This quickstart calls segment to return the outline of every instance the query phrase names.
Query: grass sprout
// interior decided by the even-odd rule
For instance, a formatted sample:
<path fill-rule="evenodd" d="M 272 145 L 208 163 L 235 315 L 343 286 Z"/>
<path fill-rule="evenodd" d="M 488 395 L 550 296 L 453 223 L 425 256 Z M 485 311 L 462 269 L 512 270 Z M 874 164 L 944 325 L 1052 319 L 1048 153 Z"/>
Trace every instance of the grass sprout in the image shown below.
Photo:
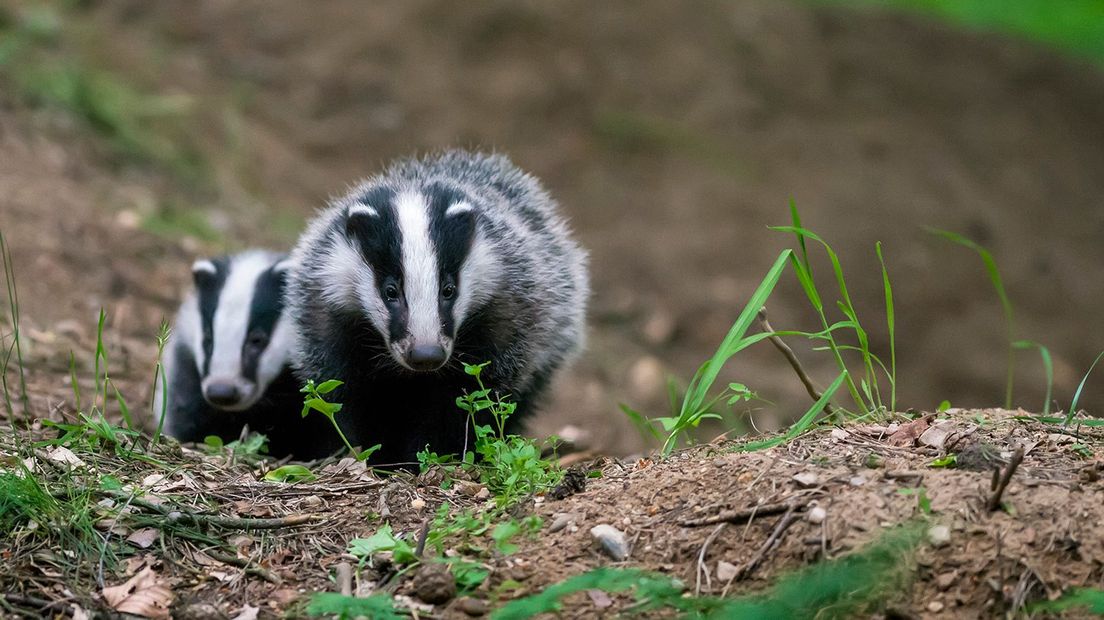
<path fill-rule="evenodd" d="M 1012 408 L 1016 342 L 1013 307 L 1004 287 L 1000 272 L 995 260 L 990 252 L 979 244 L 957 233 L 928 227 L 927 231 L 963 247 L 973 250 L 982 261 L 990 281 L 1000 301 L 1005 320 L 1008 344 L 1006 385 L 1004 401 L 1004 408 L 1008 409 Z"/>

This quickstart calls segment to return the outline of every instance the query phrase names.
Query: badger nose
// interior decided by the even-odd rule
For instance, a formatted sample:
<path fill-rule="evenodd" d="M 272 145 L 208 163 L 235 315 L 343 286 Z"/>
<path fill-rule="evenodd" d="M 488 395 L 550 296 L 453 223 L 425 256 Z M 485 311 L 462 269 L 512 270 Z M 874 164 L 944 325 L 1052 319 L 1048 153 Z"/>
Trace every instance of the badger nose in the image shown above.
<path fill-rule="evenodd" d="M 447 355 L 443 347 L 435 344 L 429 345 L 420 345 L 413 347 L 408 356 L 408 362 L 415 370 L 433 370 L 440 367 L 446 360 Z"/>
<path fill-rule="evenodd" d="M 239 402 L 241 394 L 238 388 L 234 383 L 226 382 L 210 382 L 205 390 L 205 398 L 212 404 L 218 406 L 230 406 Z"/>

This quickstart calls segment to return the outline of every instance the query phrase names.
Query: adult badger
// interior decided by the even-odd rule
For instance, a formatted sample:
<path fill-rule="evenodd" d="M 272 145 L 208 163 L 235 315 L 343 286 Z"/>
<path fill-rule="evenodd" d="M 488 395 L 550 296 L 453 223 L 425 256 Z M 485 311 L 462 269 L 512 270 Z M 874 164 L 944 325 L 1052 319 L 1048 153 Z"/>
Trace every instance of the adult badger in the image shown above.
<path fill-rule="evenodd" d="M 344 405 L 337 417 L 353 443 L 383 446 L 373 459 L 377 464 L 408 463 L 428 444 L 437 453 L 458 453 L 471 443 L 464 413 L 456 406 L 456 398 L 475 384 L 462 365 L 491 362 L 484 375 L 486 385 L 517 403 L 511 429 L 530 411 L 556 371 L 582 348 L 588 285 L 585 252 L 574 242 L 557 206 L 535 178 L 519 170 L 505 156 L 453 151 L 434 156 L 397 162 L 380 175 L 360 183 L 318 215 L 293 249 L 286 298 L 296 335 L 292 364 L 301 380 L 341 379 L 345 385 L 331 397 Z"/>
<path fill-rule="evenodd" d="M 293 337 L 291 324 L 283 312 L 283 293 L 288 265 L 287 256 L 263 250 L 252 250 L 231 256 L 199 260 L 192 265 L 195 290 L 187 296 L 180 308 L 163 359 L 168 394 L 158 387 L 154 402 L 154 417 L 165 414 L 164 431 L 181 441 L 202 441 L 211 434 L 228 441 L 238 439 L 245 426 L 268 437 L 270 454 L 281 457 L 293 454 L 299 458 L 315 458 L 337 449 L 340 444 L 329 422 L 301 418 L 302 398 L 288 364 Z"/>

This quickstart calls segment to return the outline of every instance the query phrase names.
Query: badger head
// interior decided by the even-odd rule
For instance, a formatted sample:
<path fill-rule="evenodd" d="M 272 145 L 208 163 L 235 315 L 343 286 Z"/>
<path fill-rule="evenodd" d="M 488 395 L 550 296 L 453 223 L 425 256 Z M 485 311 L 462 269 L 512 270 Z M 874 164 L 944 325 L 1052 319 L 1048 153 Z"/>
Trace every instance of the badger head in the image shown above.
<path fill-rule="evenodd" d="M 193 345 L 204 399 L 213 406 L 228 411 L 240 411 L 250 408 L 261 398 L 272 381 L 282 373 L 288 361 L 293 337 L 289 321 L 282 319 L 284 281 L 289 263 L 284 257 L 266 252 L 253 251 L 226 258 L 195 261 L 193 268 L 200 327 L 196 332 Z"/>
<path fill-rule="evenodd" d="M 458 189 L 435 184 L 402 189 L 379 187 L 358 192 L 344 204 L 333 228 L 327 264 L 330 271 L 324 294 L 327 302 L 353 312 L 367 320 L 382 339 L 388 354 L 397 364 L 410 371 L 425 372 L 440 370 L 452 358 L 457 334 L 464 321 L 492 295 L 498 269 L 489 244 L 479 225 L 480 214 L 474 200 Z"/>

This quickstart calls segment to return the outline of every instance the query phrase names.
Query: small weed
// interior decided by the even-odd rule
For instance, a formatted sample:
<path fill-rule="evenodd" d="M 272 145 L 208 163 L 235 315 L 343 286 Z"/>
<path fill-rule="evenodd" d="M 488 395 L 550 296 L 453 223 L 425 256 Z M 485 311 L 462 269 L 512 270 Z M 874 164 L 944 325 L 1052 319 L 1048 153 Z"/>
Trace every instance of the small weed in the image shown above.
<path fill-rule="evenodd" d="M 0 381 L 10 422 L 14 428 L 15 412 L 8 382 L 8 370 L 14 353 L 19 383 L 19 399 L 25 412 L 29 411 L 29 403 L 26 385 L 20 326 L 20 309 L 12 259 L 10 249 L 2 232 L 0 232 L 0 259 L 3 263 L 11 333 L 11 344 L 4 353 L 3 362 L 0 366 Z"/>
<path fill-rule="evenodd" d="M 1094 614 L 1104 615 L 1104 590 L 1096 588 L 1073 587 L 1056 600 L 1050 601 L 1043 601 L 1030 606 L 1028 610 L 1030 614 L 1040 613 L 1058 613 L 1075 610 L 1084 610 Z"/>
<path fill-rule="evenodd" d="M 554 462 L 542 459 L 540 448 L 532 439 L 505 433 L 506 420 L 515 412 L 516 405 L 485 386 L 481 374 L 490 362 L 477 365 L 465 364 L 465 372 L 474 378 L 478 388 L 457 398 L 456 405 L 467 414 L 469 423 L 475 435 L 474 454 L 465 449 L 460 459 L 464 466 L 477 468 L 481 480 L 495 496 L 500 506 L 510 505 L 522 498 L 552 488 L 562 477 L 562 472 Z M 486 412 L 494 425 L 479 424 L 477 416 Z M 475 463 L 475 454 L 482 458 L 479 463 Z"/>
<path fill-rule="evenodd" d="M 954 243 L 972 250 L 977 253 L 983 264 L 992 285 L 1000 301 L 1005 320 L 1008 344 L 1006 385 L 1004 403 L 1004 408 L 1011 409 L 1013 400 L 1013 380 L 1014 382 L 1016 340 L 1013 307 L 1004 287 L 1000 273 L 995 260 L 990 252 L 979 244 L 957 233 L 937 229 L 929 228 L 928 231 Z"/>
<path fill-rule="evenodd" d="M 942 457 L 937 458 L 931 461 L 928 465 L 929 467 L 938 468 L 954 468 L 957 464 L 957 455 L 953 454 L 949 454 Z"/>
<path fill-rule="evenodd" d="M 371 561 L 374 555 L 384 552 L 391 553 L 391 561 L 397 565 L 411 564 L 418 561 L 413 548 L 410 544 L 394 534 L 390 524 L 383 524 L 375 534 L 368 538 L 354 539 L 350 541 L 348 552 L 360 560 L 361 565 Z"/>
<path fill-rule="evenodd" d="M 381 443 L 361 451 L 356 450 L 350 443 L 336 421 L 335 416 L 342 408 L 342 404 L 328 402 L 324 397 L 344 383 L 338 380 L 329 380 L 317 385 L 312 380 L 308 380 L 306 384 L 299 392 L 305 394 L 303 408 L 301 414 L 305 418 L 312 410 L 324 415 L 329 420 L 352 455 L 359 461 L 363 461 L 367 459 L 375 452 L 381 448 Z"/>
<path fill-rule="evenodd" d="M 356 618 L 369 618 L 379 620 L 404 620 L 407 616 L 398 612 L 395 607 L 391 595 L 381 592 L 365 597 L 346 596 L 338 593 L 326 592 L 313 595 L 306 609 L 306 613 L 312 616 L 334 615 L 340 620 L 352 620 Z"/>
<path fill-rule="evenodd" d="M 924 516 L 929 516 L 933 513 L 930 498 L 927 496 L 925 487 L 918 487 L 914 488 L 908 488 L 898 489 L 897 493 L 904 496 L 915 496 L 917 500 L 917 508 Z"/>
<path fill-rule="evenodd" d="M 1065 419 L 1065 424 L 1068 426 L 1077 412 L 1077 406 L 1082 392 L 1089 376 L 1095 367 L 1104 356 L 1104 352 L 1101 352 L 1094 360 L 1080 382 L 1074 394 L 1069 410 Z"/>

